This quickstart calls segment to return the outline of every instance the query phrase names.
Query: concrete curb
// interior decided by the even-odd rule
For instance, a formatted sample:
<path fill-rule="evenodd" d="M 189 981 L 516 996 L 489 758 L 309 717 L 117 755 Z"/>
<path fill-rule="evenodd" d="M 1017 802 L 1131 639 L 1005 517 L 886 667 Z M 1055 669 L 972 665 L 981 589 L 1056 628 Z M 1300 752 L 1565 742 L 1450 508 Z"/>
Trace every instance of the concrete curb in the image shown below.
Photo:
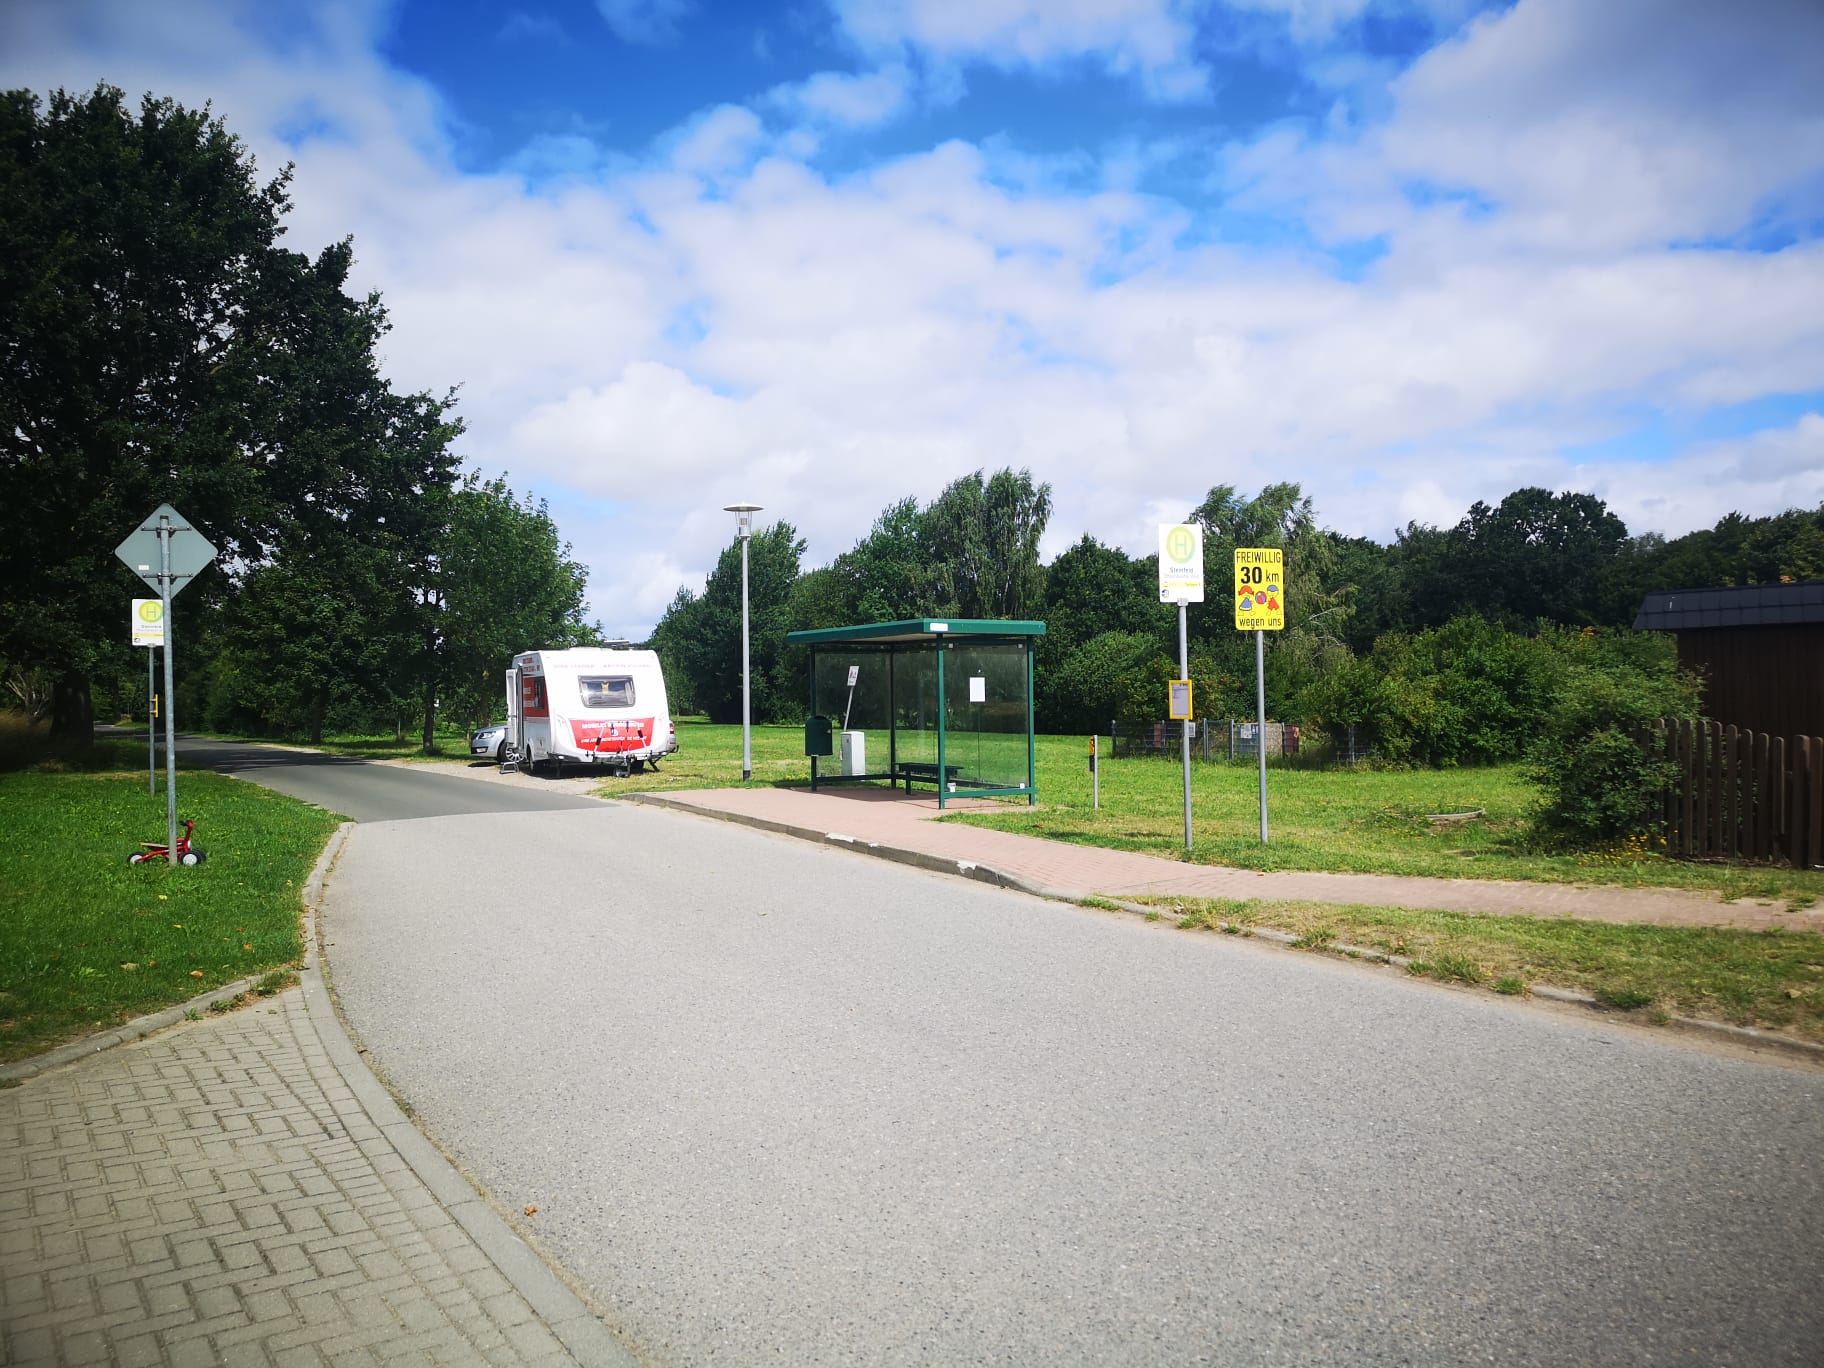
<path fill-rule="evenodd" d="M 184 1021 L 221 1003 L 231 1003 L 235 998 L 254 989 L 263 975 L 242 979 L 208 991 L 182 1004 L 136 1018 L 108 1031 L 85 1037 L 9 1065 L 0 1066 L 0 1079 L 22 1079 L 34 1076 L 115 1047 L 133 1043 Z"/>
<path fill-rule="evenodd" d="M 852 850 L 939 873 L 957 875 L 1007 889 L 1059 901 L 1078 903 L 1090 898 L 1128 914 L 1181 921 L 1167 910 L 1090 893 L 1044 887 L 982 864 L 955 860 L 744 814 L 713 810 L 662 794 L 629 794 L 622 801 L 646 804 Z M 1721 1022 L 1670 1015 L 1664 1025 L 1686 1032 L 1780 1052 L 1813 1064 L 1824 1065 L 1824 1045 Z M 1607 1014 L 1618 1012 L 1588 993 L 1541 984 L 1527 986 L 1526 996 Z M 1324 951 L 1342 959 L 1383 963 L 1405 970 L 1410 959 L 1339 942 Z M 1271 928 L 1236 927 L 1250 938 L 1291 948 L 1301 937 Z"/>
<path fill-rule="evenodd" d="M 320 959 L 322 889 L 355 823 L 342 824 L 330 839 L 305 885 L 306 940 L 304 990 L 311 1020 L 330 1059 L 356 1099 L 393 1148 L 578 1362 L 590 1368 L 632 1368 L 640 1362 L 615 1338 L 604 1323 L 528 1244 L 512 1229 L 508 1222 L 408 1117 L 359 1052 L 335 1004 L 329 976 Z"/>
<path fill-rule="evenodd" d="M 1008 889 L 1072 901 L 1071 895 L 1039 889 L 1014 876 L 980 863 L 948 858 L 905 848 L 889 846 L 836 832 L 823 832 L 752 815 L 714 811 L 657 793 L 634 793 L 612 800 L 647 805 L 728 822 L 826 845 L 854 850 L 876 857 L 938 873 L 962 877 Z"/>

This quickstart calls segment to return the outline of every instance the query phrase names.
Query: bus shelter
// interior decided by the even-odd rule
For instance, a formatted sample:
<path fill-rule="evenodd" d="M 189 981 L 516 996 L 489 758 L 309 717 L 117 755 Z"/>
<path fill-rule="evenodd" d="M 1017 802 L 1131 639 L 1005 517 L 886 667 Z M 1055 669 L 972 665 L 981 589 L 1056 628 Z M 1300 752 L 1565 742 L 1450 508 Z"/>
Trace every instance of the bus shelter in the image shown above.
<path fill-rule="evenodd" d="M 1043 622 L 956 619 L 916 620 L 790 632 L 786 642 L 809 649 L 810 715 L 805 732 L 813 792 L 820 783 L 874 780 L 936 786 L 941 809 L 951 796 L 1021 795 L 1036 804 L 1033 710 L 1034 646 L 1046 630 Z"/>

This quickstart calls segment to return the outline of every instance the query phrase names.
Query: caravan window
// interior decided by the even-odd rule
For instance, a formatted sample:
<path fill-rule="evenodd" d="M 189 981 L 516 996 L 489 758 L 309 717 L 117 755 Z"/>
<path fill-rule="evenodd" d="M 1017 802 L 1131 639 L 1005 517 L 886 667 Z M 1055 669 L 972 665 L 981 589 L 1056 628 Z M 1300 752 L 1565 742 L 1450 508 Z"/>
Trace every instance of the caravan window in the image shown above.
<path fill-rule="evenodd" d="M 633 679 L 629 676 L 586 676 L 578 678 L 583 705 L 589 708 L 629 708 L 635 705 L 635 693 Z"/>

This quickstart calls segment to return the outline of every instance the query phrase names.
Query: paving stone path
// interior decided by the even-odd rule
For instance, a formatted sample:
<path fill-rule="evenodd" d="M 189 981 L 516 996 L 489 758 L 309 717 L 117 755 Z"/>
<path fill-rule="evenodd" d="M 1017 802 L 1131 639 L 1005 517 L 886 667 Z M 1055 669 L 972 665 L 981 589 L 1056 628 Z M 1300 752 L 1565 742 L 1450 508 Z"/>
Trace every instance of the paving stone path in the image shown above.
<path fill-rule="evenodd" d="M 417 1132 L 353 1055 L 311 961 L 301 985 L 239 1011 L 215 1014 L 24 1077 L 0 1092 L 0 1363 L 149 1365 L 508 1364 L 632 1363 L 606 1330 Z"/>

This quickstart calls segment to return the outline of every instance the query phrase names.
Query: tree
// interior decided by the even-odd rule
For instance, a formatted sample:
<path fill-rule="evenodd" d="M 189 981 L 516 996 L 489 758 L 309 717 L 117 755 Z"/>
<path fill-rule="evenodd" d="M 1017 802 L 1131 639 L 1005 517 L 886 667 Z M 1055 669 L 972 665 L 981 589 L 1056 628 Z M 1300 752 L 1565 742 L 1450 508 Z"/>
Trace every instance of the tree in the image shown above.
<path fill-rule="evenodd" d="M 1495 508 L 1478 501 L 1450 533 L 1411 524 L 1401 536 L 1401 567 L 1418 624 L 1433 627 L 1463 613 L 1479 613 L 1514 629 L 1527 630 L 1540 621 L 1572 625 L 1597 625 L 1610 620 L 1613 596 L 1606 587 L 1627 540 L 1627 526 L 1593 495 L 1571 492 L 1556 494 L 1534 486 L 1510 492 Z"/>
<path fill-rule="evenodd" d="M 1128 638 L 1137 633 L 1148 643 L 1140 658 L 1163 652 L 1172 641 L 1172 611 L 1157 602 L 1155 566 L 1145 561 L 1134 561 L 1118 548 L 1105 547 L 1086 534 L 1080 541 L 1059 555 L 1046 570 L 1044 598 L 1039 610 L 1048 630 L 1037 642 L 1035 689 L 1038 727 L 1046 732 L 1076 733 L 1106 726 L 1121 691 L 1114 680 L 1139 662 Z M 1107 636 L 1123 642 L 1103 641 L 1093 653 L 1088 646 Z"/>
<path fill-rule="evenodd" d="M 1030 471 L 1003 469 L 985 481 L 980 471 L 952 482 L 924 513 L 926 542 L 940 578 L 941 611 L 968 618 L 1021 619 L 1038 605 L 1044 585 L 1038 547 L 1051 511 L 1050 484 L 1034 484 Z"/>
<path fill-rule="evenodd" d="M 687 680 L 690 700 L 720 724 L 741 719 L 742 555 L 738 537 L 720 556 L 701 596 L 682 588 L 653 633 L 652 647 Z M 782 521 L 753 533 L 748 548 L 751 682 L 750 697 L 753 718 L 766 721 L 791 711 L 804 690 L 782 668 L 793 593 L 805 544 L 791 524 Z"/>
<path fill-rule="evenodd" d="M 1281 548 L 1286 561 L 1286 635 L 1309 630 L 1335 635 L 1341 632 L 1347 617 L 1349 596 L 1333 582 L 1337 559 L 1333 539 L 1318 526 L 1313 502 L 1296 483 L 1278 483 L 1264 487 L 1251 501 L 1240 498 L 1232 485 L 1215 485 L 1189 519 L 1203 526 L 1206 596 L 1225 602 L 1234 583 L 1233 552 L 1240 547 Z M 1235 638 L 1231 613 L 1201 614 L 1203 637 Z"/>
<path fill-rule="evenodd" d="M 563 542 L 543 500 L 518 499 L 502 477 L 485 482 L 471 473 L 454 493 L 434 577 L 435 680 L 445 708 L 471 726 L 489 720 L 503 704 L 503 672 L 515 654 L 529 649 L 559 649 L 599 641 L 599 627 L 584 620 L 587 570 L 572 558 L 570 544 Z"/>
<path fill-rule="evenodd" d="M 844 606 L 833 625 L 909 620 L 939 613 L 942 590 L 928 523 L 915 498 L 908 497 L 888 506 L 875 521 L 869 533 L 850 551 L 838 557 L 832 567 L 841 582 Z"/>
<path fill-rule="evenodd" d="M 53 729 L 85 738 L 90 731 L 89 676 L 122 654 L 119 609 L 140 583 L 112 557 L 112 548 L 160 502 L 173 502 L 222 552 L 221 564 L 242 575 L 300 549 L 299 537 L 333 529 L 354 540 L 391 539 L 399 556 L 420 555 L 413 505 L 453 479 L 447 400 L 393 395 L 379 377 L 373 350 L 387 323 L 378 298 L 353 299 L 344 292 L 353 251 L 345 241 L 312 258 L 280 248 L 289 170 L 262 184 L 251 159 L 218 119 L 148 96 L 134 115 L 117 89 L 103 85 L 84 98 L 56 92 L 44 107 L 30 91 L 0 93 L 0 504 L 9 511 L 10 535 L 0 547 L 0 659 L 51 675 Z M 221 572 L 207 572 L 185 596 L 192 601 L 231 592 Z"/>

